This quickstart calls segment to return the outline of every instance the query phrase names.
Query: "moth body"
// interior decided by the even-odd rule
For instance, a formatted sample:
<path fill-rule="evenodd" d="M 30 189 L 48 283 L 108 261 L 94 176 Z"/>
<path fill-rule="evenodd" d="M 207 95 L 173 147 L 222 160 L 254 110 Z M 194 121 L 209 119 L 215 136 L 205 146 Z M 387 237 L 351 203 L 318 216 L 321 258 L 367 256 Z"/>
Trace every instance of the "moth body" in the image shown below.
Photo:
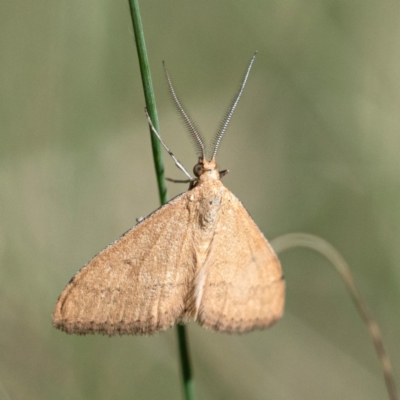
<path fill-rule="evenodd" d="M 79 334 L 98 333 L 110 335 L 121 334 L 152 334 L 166 329 L 176 323 L 185 323 L 192 320 L 197 321 L 201 326 L 220 332 L 234 332 L 241 333 L 269 327 L 281 317 L 283 312 L 285 287 L 280 263 L 273 250 L 239 200 L 223 184 L 221 179 L 228 171 L 219 172 L 215 159 L 218 147 L 242 92 L 255 56 L 254 55 L 238 92 L 214 140 L 214 149 L 209 162 L 206 158 L 204 141 L 179 101 L 166 71 L 167 79 L 173 99 L 197 147 L 199 159 L 194 168 L 195 179 L 188 173 L 164 143 L 149 118 L 150 126 L 179 168 L 189 177 L 190 185 L 188 191 L 176 197 L 145 218 L 138 220 L 138 224 L 94 257 L 72 278 L 58 299 L 53 315 L 53 325 L 65 332 Z"/>

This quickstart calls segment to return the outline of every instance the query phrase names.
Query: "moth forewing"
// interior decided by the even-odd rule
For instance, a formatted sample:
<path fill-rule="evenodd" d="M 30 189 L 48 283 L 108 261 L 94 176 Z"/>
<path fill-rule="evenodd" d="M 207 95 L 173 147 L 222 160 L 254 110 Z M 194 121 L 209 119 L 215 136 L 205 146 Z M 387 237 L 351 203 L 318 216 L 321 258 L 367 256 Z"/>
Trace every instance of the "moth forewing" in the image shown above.
<path fill-rule="evenodd" d="M 194 273 L 193 258 L 181 256 L 190 251 L 191 243 L 189 228 L 189 215 L 187 207 L 189 192 L 177 197 L 150 215 L 97 255 L 77 273 L 64 290 L 60 296 L 53 314 L 53 326 L 69 333 L 85 334 L 89 333 L 118 334 L 149 334 L 166 329 L 175 323 L 185 309 L 185 302 Z"/>
<path fill-rule="evenodd" d="M 197 278 L 199 298 L 197 299 L 198 307 L 198 321 L 203 326 L 217 331 L 242 333 L 256 329 L 265 329 L 274 323 L 282 316 L 284 305 L 284 297 L 285 287 L 281 267 L 278 259 L 273 250 L 238 199 L 227 189 L 223 187 L 223 194 L 214 235 L 208 253 L 207 259 Z"/>

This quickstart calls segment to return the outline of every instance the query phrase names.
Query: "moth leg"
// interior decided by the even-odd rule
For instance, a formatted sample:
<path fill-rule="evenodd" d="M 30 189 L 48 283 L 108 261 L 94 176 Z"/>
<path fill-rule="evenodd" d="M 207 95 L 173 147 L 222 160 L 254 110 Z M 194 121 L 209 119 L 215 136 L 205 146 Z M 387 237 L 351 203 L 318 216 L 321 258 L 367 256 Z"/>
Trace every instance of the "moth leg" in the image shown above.
<path fill-rule="evenodd" d="M 225 176 L 229 173 L 229 170 L 222 170 L 224 171 L 219 171 L 219 175 L 220 179 Z"/>
<path fill-rule="evenodd" d="M 172 157 L 174 161 L 176 166 L 189 178 L 189 182 L 191 182 L 194 180 L 185 168 L 174 155 L 167 146 L 161 138 L 161 137 L 155 128 L 151 120 L 146 108 L 145 109 L 145 113 L 152 131 L 157 137 L 170 156 Z"/>
<path fill-rule="evenodd" d="M 181 180 L 173 179 L 166 177 L 165 179 L 170 182 L 177 183 L 189 183 L 193 181 L 189 180 Z"/>

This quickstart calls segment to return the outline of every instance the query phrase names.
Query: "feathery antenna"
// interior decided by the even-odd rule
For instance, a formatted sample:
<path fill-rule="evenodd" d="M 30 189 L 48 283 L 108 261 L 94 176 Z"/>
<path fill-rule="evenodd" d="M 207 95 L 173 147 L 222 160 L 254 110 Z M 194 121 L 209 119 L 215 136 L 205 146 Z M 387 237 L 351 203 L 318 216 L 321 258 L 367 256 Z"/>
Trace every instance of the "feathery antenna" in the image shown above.
<path fill-rule="evenodd" d="M 212 159 L 215 159 L 220 143 L 229 123 L 240 98 L 244 89 L 246 83 L 252 66 L 254 62 L 255 58 L 257 54 L 257 50 L 253 56 L 247 69 L 239 89 L 236 95 L 230 105 L 229 109 L 228 109 L 217 133 L 214 138 L 213 142 L 213 150 Z"/>
<path fill-rule="evenodd" d="M 188 113 L 179 100 L 175 91 L 172 85 L 171 79 L 167 71 L 166 66 L 163 60 L 163 65 L 167 81 L 173 101 L 174 101 L 175 106 L 179 113 L 184 123 L 191 138 L 195 145 L 198 154 L 203 160 L 205 157 L 205 150 L 204 141 L 197 127 Z"/>

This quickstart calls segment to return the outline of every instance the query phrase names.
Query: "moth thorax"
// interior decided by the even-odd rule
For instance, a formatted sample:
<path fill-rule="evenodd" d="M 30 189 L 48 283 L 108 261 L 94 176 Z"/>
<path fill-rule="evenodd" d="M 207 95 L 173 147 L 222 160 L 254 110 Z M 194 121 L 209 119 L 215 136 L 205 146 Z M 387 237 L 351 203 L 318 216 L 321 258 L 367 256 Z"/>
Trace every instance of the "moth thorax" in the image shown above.
<path fill-rule="evenodd" d="M 217 222 L 221 206 L 222 200 L 222 188 L 220 183 L 216 185 L 212 183 L 204 184 L 203 188 L 203 197 L 200 202 L 199 213 L 199 224 L 202 230 L 213 230 L 214 226 Z"/>

